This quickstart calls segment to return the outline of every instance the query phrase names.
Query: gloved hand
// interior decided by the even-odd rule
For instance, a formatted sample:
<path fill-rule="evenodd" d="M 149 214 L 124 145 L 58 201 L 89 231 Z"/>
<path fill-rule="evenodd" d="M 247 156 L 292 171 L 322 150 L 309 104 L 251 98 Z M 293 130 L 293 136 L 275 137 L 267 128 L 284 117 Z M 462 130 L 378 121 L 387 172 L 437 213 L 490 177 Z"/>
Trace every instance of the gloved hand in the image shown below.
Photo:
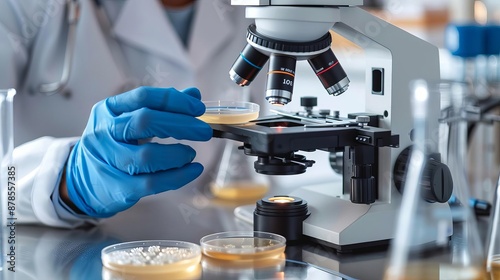
<path fill-rule="evenodd" d="M 139 144 L 137 140 L 155 137 L 164 138 L 171 137 L 181 140 L 208 141 L 212 136 L 212 130 L 209 125 L 195 117 L 204 114 L 205 108 L 199 90 L 192 87 L 181 92 L 171 88 L 161 88 L 141 87 L 128 92 L 108 98 L 96 104 L 92 109 L 88 123 L 81 138 L 73 148 L 68 160 L 66 170 L 67 193 L 72 203 L 87 216 L 102 218 L 111 216 L 132 206 L 141 198 L 145 196 L 179 188 L 198 177 L 203 172 L 203 165 L 192 162 L 196 154 L 194 149 L 186 145 L 149 143 Z"/>

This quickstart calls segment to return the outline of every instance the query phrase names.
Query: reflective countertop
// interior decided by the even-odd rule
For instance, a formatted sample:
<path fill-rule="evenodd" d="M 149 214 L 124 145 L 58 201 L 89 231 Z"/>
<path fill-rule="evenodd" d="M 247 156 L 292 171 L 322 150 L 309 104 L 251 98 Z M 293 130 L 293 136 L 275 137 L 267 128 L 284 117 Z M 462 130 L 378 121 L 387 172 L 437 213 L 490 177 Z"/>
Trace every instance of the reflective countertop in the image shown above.
<path fill-rule="evenodd" d="M 180 190 L 170 192 L 143 199 L 131 209 L 103 221 L 98 226 L 69 230 L 38 226 L 17 226 L 16 232 L 17 256 L 15 273 L 7 272 L 5 279 L 86 279 L 139 279 L 137 278 L 119 278 L 112 276 L 103 269 L 101 261 L 101 249 L 109 245 L 133 240 L 177 240 L 198 243 L 203 236 L 217 232 L 252 229 L 251 225 L 236 218 L 233 213 L 234 208 L 240 204 L 217 201 L 204 189 L 195 187 L 187 187 Z M 200 279 L 382 279 L 387 257 L 387 248 L 369 252 L 361 252 L 345 254 L 338 254 L 333 249 L 311 242 L 305 242 L 297 245 L 287 246 L 285 262 L 259 268 L 219 266 L 209 262 L 202 262 L 200 274 Z"/>

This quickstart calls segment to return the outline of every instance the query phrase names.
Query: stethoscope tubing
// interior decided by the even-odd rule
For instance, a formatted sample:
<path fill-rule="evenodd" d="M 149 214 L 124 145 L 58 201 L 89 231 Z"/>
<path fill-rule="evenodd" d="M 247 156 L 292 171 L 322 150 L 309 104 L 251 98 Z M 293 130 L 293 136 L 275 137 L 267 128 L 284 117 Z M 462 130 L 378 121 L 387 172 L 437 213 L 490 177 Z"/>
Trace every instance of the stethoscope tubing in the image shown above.
<path fill-rule="evenodd" d="M 66 0 L 66 12 L 68 27 L 68 31 L 65 52 L 63 65 L 63 69 L 59 81 L 54 82 L 50 83 L 46 83 L 40 84 L 38 89 L 40 93 L 44 94 L 48 96 L 58 93 L 65 95 L 66 94 L 64 90 L 68 83 L 71 72 L 72 65 L 72 61 L 74 52 L 76 36 L 76 27 L 78 23 L 80 15 L 80 5 L 78 0 Z"/>

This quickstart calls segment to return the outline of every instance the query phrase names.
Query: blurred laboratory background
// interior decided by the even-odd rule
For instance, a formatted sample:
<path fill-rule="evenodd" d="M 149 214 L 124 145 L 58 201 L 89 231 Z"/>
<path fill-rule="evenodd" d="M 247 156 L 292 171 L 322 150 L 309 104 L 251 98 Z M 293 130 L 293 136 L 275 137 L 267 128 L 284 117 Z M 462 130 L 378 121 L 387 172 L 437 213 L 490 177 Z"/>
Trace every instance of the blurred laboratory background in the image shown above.
<path fill-rule="evenodd" d="M 462 180 L 454 191 L 466 188 L 467 195 L 461 198 L 469 200 L 473 217 L 467 213 L 449 217 L 454 227 L 454 234 L 446 232 L 434 240 L 445 245 L 448 251 L 440 251 L 440 258 L 454 259 L 458 247 L 462 245 L 469 260 L 479 256 L 487 256 L 489 263 L 500 262 L 500 240 L 496 240 L 500 211 L 500 202 L 495 198 L 499 192 L 500 149 L 500 0 L 365 0 L 362 9 L 438 47 L 440 77 L 435 77 L 449 85 L 459 83 L 463 100 L 456 108 L 465 109 L 458 114 L 460 124 L 465 130 L 465 145 L 451 143 L 464 135 L 458 131 L 440 133 L 440 144 L 445 148 L 440 159 L 446 164 L 450 154 L 455 152 L 453 159 L 458 166 L 452 172 L 456 180 Z M 314 149 L 303 149 L 315 165 L 305 173 L 292 176 L 268 176 L 264 180 L 256 179 L 253 161 L 243 166 L 241 142 L 226 142 L 217 170 L 209 176 L 213 179 L 210 185 L 195 185 L 164 195 L 145 197 L 130 211 L 120 213 L 91 229 L 79 229 L 71 232 L 47 227 L 21 227 L 18 232 L 20 257 L 29 272 L 48 271 L 45 261 L 56 267 L 54 279 L 63 279 L 70 272 L 74 279 L 94 279 L 83 272 L 101 276 L 100 250 L 106 245 L 130 240 L 169 239 L 198 242 L 202 236 L 219 231 L 250 230 L 254 218 L 255 201 L 267 196 L 298 193 L 316 198 L 317 192 L 304 193 L 300 188 L 333 182 L 343 191 L 342 172 L 336 173 L 332 168 L 332 157 L 323 151 L 309 152 Z M 336 33 L 333 28 L 330 32 L 332 36 L 332 48 L 350 80 L 348 92 L 334 97 L 326 93 L 316 74 L 306 60 L 297 61 L 293 86 L 294 98 L 283 108 L 288 112 L 303 112 L 304 108 L 300 97 L 317 97 L 315 110 L 327 109 L 334 116 L 346 117 L 349 113 L 368 112 L 365 95 L 371 86 L 373 68 L 367 66 L 366 50 Z M 385 270 L 395 253 L 385 249 L 352 254 L 337 254 L 327 241 L 288 247 L 287 261 L 302 261 L 306 268 L 299 268 L 293 279 L 381 279 L 411 279 L 390 277 Z M 342 211 L 332 212 L 329 204 L 322 200 L 314 201 L 307 199 L 312 210 L 312 216 L 327 213 L 325 224 L 329 224 L 331 216 L 342 222 L 349 219 L 352 204 L 360 209 L 392 203 L 399 206 L 402 197 L 392 190 L 392 181 L 385 187 L 381 186 L 376 202 L 351 204 L 347 199 L 341 202 Z M 208 266 L 203 268 L 207 279 L 237 279 L 271 279 L 259 276 L 258 268 L 245 269 L 244 273 L 249 273 L 249 278 L 224 275 L 234 272 L 224 267 Z M 232 192 L 227 181 L 235 180 L 246 181 L 249 174 L 253 176 L 252 183 L 256 188 L 242 192 Z M 364 33 L 395 34 L 371 17 L 374 25 L 366 24 Z M 387 225 L 371 222 L 364 224 L 360 233 L 368 235 Z M 394 77 L 407 77 L 413 75 L 412 65 L 404 65 L 411 75 L 392 74 L 392 62 L 382 64 L 391 71 L 386 83 Z M 381 178 L 391 177 L 394 170 L 386 164 L 376 171 Z M 391 216 L 382 217 L 391 226 L 400 208 L 391 208 Z M 394 119 L 411 117 L 411 112 L 395 109 Z M 468 204 L 458 201 L 456 192 L 449 202 L 450 207 Z M 402 87 L 387 90 L 389 96 L 401 95 Z M 441 99 L 441 113 L 453 102 Z M 402 130 L 400 139 L 410 138 L 410 129 Z M 429 65 L 429 73 L 437 73 L 435 65 Z M 323 273 L 330 275 L 315 278 L 313 273 Z M 337 272 L 350 276 L 344 278 L 329 272 Z M 395 157 L 385 159 L 394 166 Z M 38 277 L 29 276 L 21 279 L 46 279 Z M 394 126 L 393 134 L 397 134 L 400 127 Z M 464 170 L 462 176 L 457 176 L 457 170 Z M 426 206 L 439 203 L 425 201 Z M 376 236 L 373 240 L 390 240 Z M 440 202 L 448 208 L 447 199 Z M 57 252 L 48 258 L 46 252 Z M 441 223 L 433 229 L 442 230 Z M 426 86 L 432 92 L 433 83 Z M 340 201 L 341 195 L 331 197 Z M 414 65 L 421 69 L 427 65 Z M 483 262 L 472 266 L 485 266 Z M 419 177 L 419 184 L 426 180 Z M 243 206 L 242 212 L 234 211 Z M 439 258 L 427 258 L 432 262 Z M 270 108 L 261 108 L 261 113 Z M 237 275 L 242 275 L 240 267 Z M 436 221 L 423 221 L 429 224 Z M 164 203 L 168 198 L 171 203 Z M 411 92 L 409 84 L 407 93 Z"/>
<path fill-rule="evenodd" d="M 492 202 L 497 183 L 500 163 L 500 145 L 496 142 L 500 135 L 498 120 L 494 120 L 499 113 L 500 83 L 500 0 L 417 0 L 413 1 L 393 0 L 364 0 L 364 8 L 388 22 L 438 47 L 439 52 L 441 80 L 463 81 L 470 86 L 470 97 L 474 99 L 475 109 L 479 115 L 469 122 L 468 156 L 466 166 L 471 187 L 471 195 L 476 198 Z M 364 52 L 362 48 L 332 32 L 332 48 L 340 61 L 344 61 L 343 66 L 351 81 L 347 94 L 336 96 L 333 103 L 331 96 L 314 93 L 324 91 L 307 62 L 299 61 L 297 65 L 297 78 L 295 86 L 295 98 L 287 107 L 288 111 L 301 110 L 300 96 L 316 95 L 318 99 L 318 109 L 322 109 L 320 104 L 328 104 L 333 111 L 338 110 L 341 116 L 349 112 L 363 111 L 365 107 L 364 99 L 365 61 Z M 373 32 L 379 32 L 378 27 L 374 25 Z M 360 98 L 352 98 L 356 94 Z"/>

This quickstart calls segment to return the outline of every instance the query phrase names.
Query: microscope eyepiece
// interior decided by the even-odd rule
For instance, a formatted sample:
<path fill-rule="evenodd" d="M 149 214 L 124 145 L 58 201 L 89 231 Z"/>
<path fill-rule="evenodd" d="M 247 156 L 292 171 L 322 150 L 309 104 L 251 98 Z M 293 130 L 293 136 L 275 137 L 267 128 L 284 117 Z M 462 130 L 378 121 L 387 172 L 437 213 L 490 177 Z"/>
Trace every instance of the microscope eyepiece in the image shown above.
<path fill-rule="evenodd" d="M 344 70 L 340 64 L 338 60 L 331 49 L 329 49 L 315 57 L 308 60 L 309 63 L 312 68 L 329 94 L 336 96 L 341 94 L 346 91 L 350 82 Z"/>

